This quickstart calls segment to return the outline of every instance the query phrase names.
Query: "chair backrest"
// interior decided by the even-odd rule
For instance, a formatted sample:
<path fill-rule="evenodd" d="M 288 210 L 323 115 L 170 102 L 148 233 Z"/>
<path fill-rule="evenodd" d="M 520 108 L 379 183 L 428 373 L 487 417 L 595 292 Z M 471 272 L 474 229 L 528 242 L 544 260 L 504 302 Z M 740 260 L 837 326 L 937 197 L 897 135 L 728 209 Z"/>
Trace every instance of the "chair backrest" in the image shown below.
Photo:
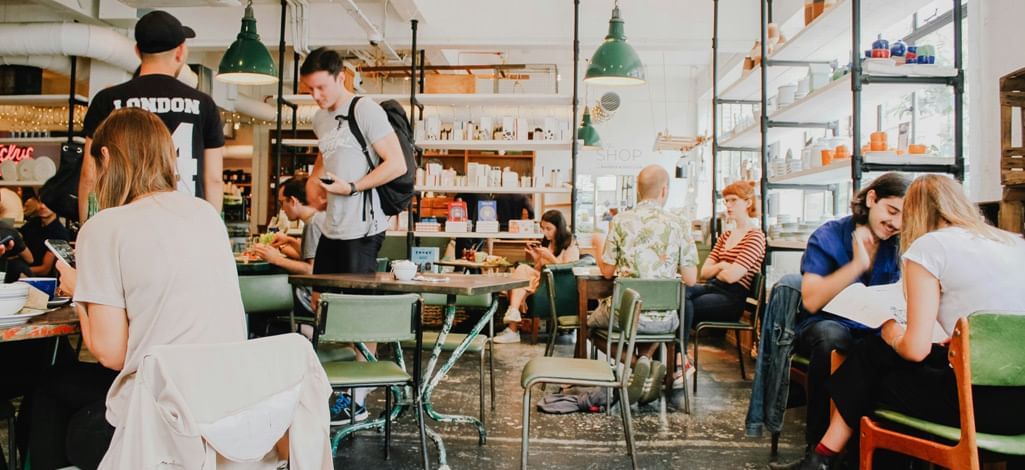
<path fill-rule="evenodd" d="M 414 339 L 418 310 L 420 306 L 420 296 L 415 294 L 389 295 L 362 295 L 325 293 L 320 295 L 321 323 L 319 341 L 334 342 L 396 342 Z"/>
<path fill-rule="evenodd" d="M 238 276 L 244 310 L 247 314 L 254 313 L 287 313 L 293 309 L 293 297 L 292 288 L 288 281 L 288 274 L 272 274 L 266 275 Z"/>
<path fill-rule="evenodd" d="M 654 311 L 677 310 L 683 307 L 683 282 L 678 279 L 651 279 L 617 278 L 613 291 L 612 305 L 617 305 L 624 289 L 634 289 L 643 301 L 642 311 Z"/>
<path fill-rule="evenodd" d="M 537 290 L 529 300 L 529 314 L 534 317 L 549 318 L 552 314 L 553 302 L 556 315 L 560 314 L 565 315 L 575 313 L 577 309 L 578 297 L 575 277 L 572 271 L 573 267 L 594 265 L 593 258 L 588 258 L 569 263 L 555 264 L 547 264 L 544 269 L 551 272 L 554 283 L 551 289 L 543 272 Z M 559 294 L 554 297 L 554 303 L 550 294 L 553 290 Z"/>
<path fill-rule="evenodd" d="M 1022 340 L 1025 336 L 1025 314 L 1006 312 L 977 312 L 970 315 L 967 320 L 970 350 L 971 385 L 1025 387 L 1025 348 L 1021 347 Z"/>
<path fill-rule="evenodd" d="M 616 354 L 609 357 L 611 363 L 615 364 L 615 358 L 620 357 L 632 358 L 633 356 L 640 314 L 643 308 L 643 302 L 639 293 L 631 288 L 625 288 L 618 303 L 614 305 L 613 317 L 609 322 L 616 322 L 620 332 L 617 342 Z M 630 361 L 626 361 L 619 379 L 625 384 L 631 378 Z M 613 370 L 619 369 L 613 366 Z"/>
<path fill-rule="evenodd" d="M 490 307 L 492 302 L 492 294 L 479 294 L 477 295 L 467 296 L 461 295 L 457 296 L 455 305 L 460 307 L 479 308 L 485 309 Z M 422 295 L 423 305 L 439 306 L 443 306 L 447 305 L 447 296 L 443 294 L 434 294 L 428 293 Z"/>
<path fill-rule="evenodd" d="M 751 282 L 751 288 L 749 291 L 746 301 L 747 304 L 745 308 L 751 307 L 749 308 L 753 315 L 752 320 L 757 316 L 761 307 L 764 302 L 765 289 L 764 280 L 764 275 L 760 272 L 756 272 Z"/>

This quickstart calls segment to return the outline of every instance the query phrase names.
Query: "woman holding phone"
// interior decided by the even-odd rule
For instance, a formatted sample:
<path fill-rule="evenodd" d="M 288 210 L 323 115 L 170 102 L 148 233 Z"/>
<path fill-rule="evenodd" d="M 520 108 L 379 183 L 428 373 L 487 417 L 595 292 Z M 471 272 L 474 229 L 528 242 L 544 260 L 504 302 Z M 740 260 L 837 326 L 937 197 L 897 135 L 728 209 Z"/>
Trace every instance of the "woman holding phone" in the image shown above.
<path fill-rule="evenodd" d="M 115 436 L 115 430 L 126 418 L 128 401 L 134 387 L 136 370 L 151 347 L 162 345 L 240 342 L 245 340 L 244 314 L 234 260 L 223 222 L 213 208 L 203 200 L 177 190 L 176 148 L 165 125 L 155 114 L 136 108 L 124 108 L 114 111 L 96 130 L 88 152 L 98 168 L 97 193 L 101 210 L 80 228 L 75 255 L 78 269 L 58 261 L 62 292 L 74 296 L 84 344 L 100 363 L 81 363 L 56 371 L 40 383 L 32 397 L 29 446 L 33 468 L 50 469 L 74 465 L 83 469 L 97 468 Z"/>
<path fill-rule="evenodd" d="M 516 343 L 520 342 L 519 325 L 521 318 L 521 308 L 525 308 L 524 300 L 535 292 L 540 282 L 540 272 L 546 264 L 559 264 L 577 261 L 580 257 L 580 253 L 562 213 L 556 210 L 549 210 L 542 215 L 540 223 L 543 238 L 540 243 L 534 242 L 527 245 L 526 250 L 527 255 L 533 261 L 532 265 L 519 265 L 512 275 L 529 280 L 529 287 L 513 289 L 508 293 L 509 307 L 505 314 L 506 329 L 491 339 L 496 343 Z"/>

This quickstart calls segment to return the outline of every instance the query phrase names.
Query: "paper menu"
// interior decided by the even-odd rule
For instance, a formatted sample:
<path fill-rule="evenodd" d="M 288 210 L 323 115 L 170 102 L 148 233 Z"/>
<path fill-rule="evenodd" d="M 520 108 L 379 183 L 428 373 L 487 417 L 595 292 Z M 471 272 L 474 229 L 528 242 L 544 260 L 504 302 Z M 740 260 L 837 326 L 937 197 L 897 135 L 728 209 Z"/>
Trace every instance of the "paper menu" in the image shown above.
<path fill-rule="evenodd" d="M 859 283 L 852 284 L 835 296 L 822 310 L 831 314 L 847 318 L 872 328 L 880 328 L 886 321 L 895 320 L 902 326 L 906 327 L 907 321 L 907 307 L 901 282 L 891 284 L 870 286 Z M 933 329 L 933 342 L 939 342 L 945 340 L 948 336 L 937 321 Z"/>

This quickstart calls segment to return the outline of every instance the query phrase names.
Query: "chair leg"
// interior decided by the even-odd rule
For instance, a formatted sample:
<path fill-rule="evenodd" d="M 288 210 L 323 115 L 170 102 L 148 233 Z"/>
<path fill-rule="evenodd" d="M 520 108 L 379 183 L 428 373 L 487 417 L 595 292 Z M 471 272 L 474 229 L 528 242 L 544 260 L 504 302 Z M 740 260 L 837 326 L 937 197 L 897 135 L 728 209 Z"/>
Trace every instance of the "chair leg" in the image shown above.
<path fill-rule="evenodd" d="M 770 457 L 774 458 L 778 456 L 778 446 L 780 434 L 779 432 L 773 432 L 771 435 L 771 440 Z"/>
<path fill-rule="evenodd" d="M 479 362 L 479 413 L 482 426 L 486 426 L 485 415 L 485 385 L 484 350 L 482 349 L 480 353 Z"/>
<path fill-rule="evenodd" d="M 540 323 L 540 319 L 537 317 L 531 317 L 531 327 L 530 344 L 533 345 L 537 344 L 539 327 Z"/>
<path fill-rule="evenodd" d="M 391 409 L 392 387 L 385 387 L 385 410 L 384 414 L 385 418 L 384 428 L 385 436 L 385 442 L 384 457 L 386 461 L 390 458 L 391 421 Z"/>
<path fill-rule="evenodd" d="M 624 430 L 627 442 L 628 454 L 631 456 L 632 469 L 638 469 L 636 450 L 634 439 L 632 423 L 631 410 L 628 401 L 625 404 L 622 399 L 620 400 L 622 417 L 624 422 Z M 628 396 L 626 386 L 620 386 L 620 392 L 621 396 Z"/>
<path fill-rule="evenodd" d="M 525 387 L 522 405 L 522 426 L 521 449 L 521 470 L 526 470 L 527 467 L 529 447 L 529 416 L 531 396 L 531 388 L 533 384 L 529 384 Z"/>
<path fill-rule="evenodd" d="M 489 338 L 488 343 L 489 376 L 491 397 L 490 398 L 491 410 L 493 413 L 496 409 L 496 391 L 495 384 L 494 361 L 494 354 L 493 343 Z"/>
<path fill-rule="evenodd" d="M 741 377 L 742 380 L 746 380 L 746 376 L 744 360 L 741 343 L 741 337 L 740 330 L 734 330 L 736 342 L 736 346 L 738 358 Z"/>
<path fill-rule="evenodd" d="M 693 349 L 694 361 L 693 365 L 694 369 L 693 382 L 693 392 L 696 397 L 697 393 L 697 388 L 699 368 L 699 337 L 701 330 L 700 324 L 694 331 L 694 345 Z"/>
<path fill-rule="evenodd" d="M 18 462 L 18 452 L 15 433 L 15 418 L 13 414 L 7 421 L 8 427 L 8 445 L 9 455 L 8 457 L 9 465 L 12 470 L 16 470 L 20 469 Z"/>
<path fill-rule="evenodd" d="M 671 393 L 671 381 L 668 389 L 664 387 L 662 392 L 659 397 L 659 402 L 660 418 L 663 423 L 667 423 L 667 417 L 666 413 L 667 409 L 666 403 L 667 403 L 666 397 L 668 393 Z M 669 364 L 666 343 L 661 343 L 659 346 L 659 351 L 664 364 Z M 666 377 L 663 377 L 663 386 L 667 377 L 672 377 L 673 373 L 675 373 L 675 369 L 670 369 L 667 367 Z M 655 386 L 657 385 L 653 384 L 651 385 Z"/>
<path fill-rule="evenodd" d="M 419 431 L 419 436 L 424 470 L 430 469 L 429 458 L 426 439 L 426 428 L 423 413 L 423 405 L 420 400 L 418 388 L 413 380 L 409 384 L 410 389 L 412 389 L 413 399 L 413 406 L 415 410 L 415 414 Z"/>
<path fill-rule="evenodd" d="M 549 335 L 547 343 L 545 352 L 545 356 L 548 357 L 552 356 L 554 352 L 555 340 L 557 336 L 558 332 L 558 326 L 554 322 L 550 321 L 548 322 L 553 324 L 549 329 Z"/>

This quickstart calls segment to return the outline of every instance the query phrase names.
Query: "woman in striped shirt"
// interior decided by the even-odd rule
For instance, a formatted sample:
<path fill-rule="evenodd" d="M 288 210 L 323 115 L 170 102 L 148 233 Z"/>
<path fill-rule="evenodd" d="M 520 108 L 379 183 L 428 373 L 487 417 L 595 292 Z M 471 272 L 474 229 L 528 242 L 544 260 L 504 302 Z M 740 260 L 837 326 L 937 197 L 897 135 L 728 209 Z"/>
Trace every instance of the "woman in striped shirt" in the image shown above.
<path fill-rule="evenodd" d="M 692 325 L 707 321 L 734 322 L 740 318 L 755 275 L 760 271 L 765 252 L 765 234 L 753 224 L 757 211 L 757 201 L 755 195 L 755 183 L 751 181 L 738 181 L 725 187 L 722 192 L 724 198 L 727 219 L 734 221 L 734 228 L 721 234 L 701 270 L 700 277 L 707 282 L 687 288 L 685 322 L 688 332 Z"/>

